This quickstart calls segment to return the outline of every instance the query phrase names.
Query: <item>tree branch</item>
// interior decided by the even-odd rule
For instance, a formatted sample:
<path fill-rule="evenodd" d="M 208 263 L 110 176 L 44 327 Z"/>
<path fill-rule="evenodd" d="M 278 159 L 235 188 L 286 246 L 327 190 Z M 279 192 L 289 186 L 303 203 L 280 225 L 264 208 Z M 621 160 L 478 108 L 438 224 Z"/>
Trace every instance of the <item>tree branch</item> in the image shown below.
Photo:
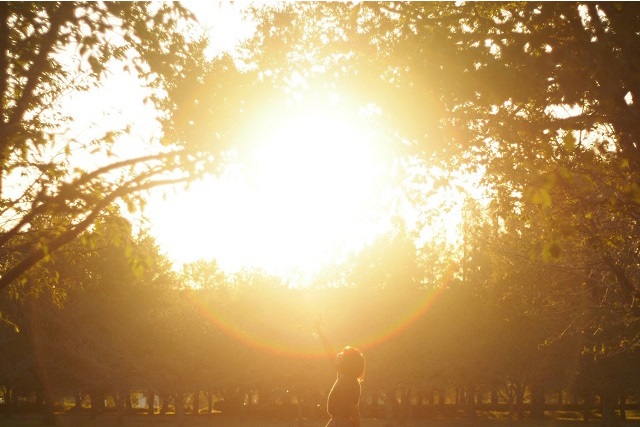
<path fill-rule="evenodd" d="M 16 128 L 18 123 L 23 120 L 24 115 L 33 101 L 35 88 L 36 88 L 42 75 L 46 71 L 49 66 L 48 57 L 52 51 L 58 39 L 59 30 L 73 15 L 76 5 L 72 2 L 61 2 L 58 8 L 52 13 L 50 23 L 50 28 L 43 37 L 36 56 L 27 73 L 25 85 L 8 122 L 8 129 Z M 4 136 L 0 143 L 4 145 L 1 149 L 7 149 L 8 135 Z"/>
<path fill-rule="evenodd" d="M 137 185 L 137 179 L 120 188 L 98 202 L 84 219 L 47 243 L 45 247 L 41 246 L 35 249 L 21 261 L 3 274 L 0 278 L 0 291 L 11 284 L 15 280 L 43 259 L 50 253 L 60 248 L 69 243 L 89 228 L 103 211 L 117 199 L 125 197 L 130 194 L 137 193 L 161 186 L 170 185 L 186 182 L 192 177 L 180 177 L 182 178 L 151 181 Z"/>
<path fill-rule="evenodd" d="M 620 286 L 620 288 L 624 295 L 629 301 L 633 300 L 637 292 L 635 286 L 631 283 L 624 270 L 610 255 L 604 255 L 602 258 L 605 263 L 611 270 L 614 274 Z"/>
<path fill-rule="evenodd" d="M 9 30 L 8 25 L 9 11 L 7 2 L 0 2 L 0 127 L 4 126 L 5 122 L 5 111 L 4 107 L 7 88 L 8 70 L 8 62 Z"/>
<path fill-rule="evenodd" d="M 4 134 L 6 123 L 5 112 L 5 108 L 4 108 L 7 89 L 8 71 L 8 61 L 9 35 L 8 21 L 9 17 L 8 2 L 0 2 L 0 135 Z M 2 168 L 0 168 L 0 196 L 2 198 L 4 178 L 4 172 Z M 0 146 L 4 143 L 4 139 L 0 138 Z"/>
<path fill-rule="evenodd" d="M 180 152 L 170 152 L 134 158 L 113 163 L 99 168 L 94 171 L 80 177 L 76 180 L 71 182 L 62 184 L 57 195 L 51 197 L 46 195 L 42 192 L 33 200 L 31 210 L 17 223 L 10 229 L 0 235 L 0 247 L 4 246 L 8 241 L 18 235 L 23 228 L 39 215 L 52 206 L 61 205 L 67 201 L 71 200 L 70 195 L 76 193 L 76 189 L 103 175 L 112 171 L 156 160 L 163 161 L 170 157 L 178 155 Z M 72 191 L 63 191 L 69 189 Z"/>

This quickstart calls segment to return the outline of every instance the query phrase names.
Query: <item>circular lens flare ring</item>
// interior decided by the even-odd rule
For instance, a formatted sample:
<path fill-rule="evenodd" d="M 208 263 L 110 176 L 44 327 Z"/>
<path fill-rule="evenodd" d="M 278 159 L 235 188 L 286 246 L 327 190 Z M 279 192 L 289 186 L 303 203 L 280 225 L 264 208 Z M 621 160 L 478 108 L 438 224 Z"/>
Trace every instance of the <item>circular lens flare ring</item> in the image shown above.
<path fill-rule="evenodd" d="M 273 324 L 268 327 L 251 328 L 246 325 L 241 326 L 238 321 L 226 316 L 203 302 L 195 292 L 188 292 L 188 300 L 204 319 L 214 325 L 229 336 L 247 346 L 265 352 L 293 358 L 312 358 L 327 357 L 312 327 L 313 321 L 283 323 L 271 318 Z M 413 304 L 406 306 L 392 318 L 378 320 L 374 323 L 379 325 L 376 329 L 363 332 L 352 332 L 344 320 L 350 318 L 343 313 L 333 316 L 336 321 L 332 329 L 343 331 L 334 343 L 337 349 L 347 345 L 366 351 L 382 345 L 402 333 L 413 325 L 432 307 L 447 288 L 447 284 L 459 266 L 451 265 L 448 271 L 444 285 L 434 291 L 423 291 L 420 297 L 413 300 Z M 323 304 L 314 303 L 316 295 L 311 296 L 306 290 L 298 290 L 295 304 L 302 312 L 313 313 L 313 308 Z M 332 304 L 336 310 L 345 310 L 338 304 Z M 329 319 L 334 313 L 327 312 L 324 318 Z M 257 332 L 268 330 L 269 334 Z M 304 322 L 309 326 L 300 326 Z M 261 322 L 270 321 L 262 318 Z"/>

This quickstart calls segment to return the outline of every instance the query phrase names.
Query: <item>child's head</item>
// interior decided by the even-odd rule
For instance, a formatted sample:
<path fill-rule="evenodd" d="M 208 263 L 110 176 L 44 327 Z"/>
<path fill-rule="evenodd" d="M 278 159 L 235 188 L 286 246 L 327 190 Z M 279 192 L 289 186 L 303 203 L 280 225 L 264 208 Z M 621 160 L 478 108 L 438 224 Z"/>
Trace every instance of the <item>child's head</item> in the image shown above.
<path fill-rule="evenodd" d="M 357 378 L 361 380 L 364 378 L 364 371 L 365 365 L 364 358 L 361 352 L 355 348 L 347 346 L 338 355 L 336 364 L 338 372 L 342 375 L 352 378 Z"/>

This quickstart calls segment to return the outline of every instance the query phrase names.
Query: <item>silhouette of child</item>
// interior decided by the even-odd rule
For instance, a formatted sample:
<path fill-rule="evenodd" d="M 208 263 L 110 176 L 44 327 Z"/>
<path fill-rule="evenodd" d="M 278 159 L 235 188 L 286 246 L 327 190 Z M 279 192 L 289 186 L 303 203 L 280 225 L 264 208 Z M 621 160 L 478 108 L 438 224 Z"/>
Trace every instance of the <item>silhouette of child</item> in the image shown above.
<path fill-rule="evenodd" d="M 316 326 L 318 335 L 324 347 L 326 352 L 337 371 L 337 378 L 329 394 L 327 402 L 327 411 L 331 417 L 331 419 L 326 427 L 360 427 L 361 423 L 360 418 L 359 404 L 361 388 L 360 390 L 360 383 L 364 376 L 364 358 L 360 351 L 355 348 L 347 346 L 337 355 L 331 344 L 322 331 L 318 322 Z"/>

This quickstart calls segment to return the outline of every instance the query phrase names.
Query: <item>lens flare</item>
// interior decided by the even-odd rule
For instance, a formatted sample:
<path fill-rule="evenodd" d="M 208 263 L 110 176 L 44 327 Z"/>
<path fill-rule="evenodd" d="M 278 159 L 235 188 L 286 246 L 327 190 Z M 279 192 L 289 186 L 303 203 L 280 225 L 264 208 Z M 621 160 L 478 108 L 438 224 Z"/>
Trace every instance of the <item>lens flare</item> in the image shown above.
<path fill-rule="evenodd" d="M 213 308 L 202 299 L 196 291 L 191 290 L 187 292 L 187 299 L 204 319 L 235 340 L 252 349 L 263 352 L 294 358 L 318 358 L 326 356 L 313 328 L 311 319 L 307 320 L 308 327 L 301 326 L 300 322 L 278 321 L 273 318 L 284 314 L 279 311 L 270 319 L 275 323 L 266 328 L 264 324 L 269 319 L 261 319 L 259 327 L 252 327 L 246 323 L 240 324 L 238 315 L 228 315 L 222 310 Z M 444 285 L 432 291 L 424 291 L 419 298 L 414 299 L 414 304 L 404 306 L 402 311 L 395 317 L 384 322 L 376 321 L 375 324 L 384 325 L 364 331 L 342 333 L 339 339 L 346 341 L 343 345 L 350 345 L 364 351 L 380 346 L 402 333 L 421 319 L 436 302 L 448 286 L 458 266 L 453 265 L 448 268 Z M 298 290 L 297 305 L 302 313 L 313 313 L 313 306 L 321 306 L 308 293 L 313 291 L 307 289 Z M 336 329 L 348 331 L 349 327 L 341 323 Z M 300 296 L 307 293 L 307 298 Z"/>

